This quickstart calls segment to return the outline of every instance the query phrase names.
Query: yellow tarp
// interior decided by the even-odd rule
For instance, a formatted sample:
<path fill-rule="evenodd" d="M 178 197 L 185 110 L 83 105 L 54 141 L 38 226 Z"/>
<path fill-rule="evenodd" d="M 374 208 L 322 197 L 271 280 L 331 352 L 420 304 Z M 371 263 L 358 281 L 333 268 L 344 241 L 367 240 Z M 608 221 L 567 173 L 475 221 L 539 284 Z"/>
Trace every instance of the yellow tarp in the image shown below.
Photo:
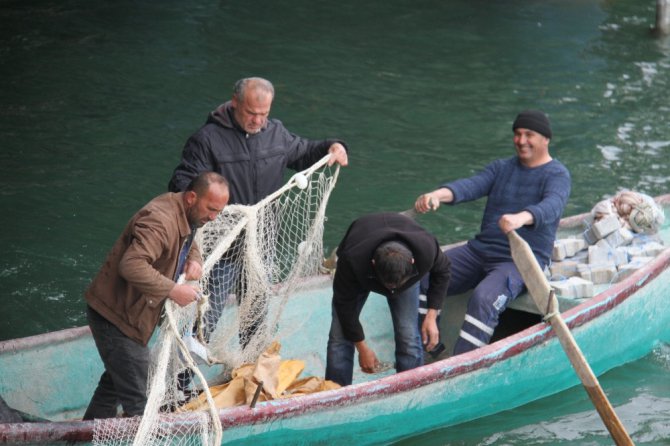
<path fill-rule="evenodd" d="M 255 364 L 245 364 L 232 371 L 232 380 L 224 384 L 210 387 L 209 389 L 217 408 L 222 408 L 251 404 L 259 383 L 263 383 L 257 402 L 285 398 L 339 388 L 339 385 L 331 381 L 316 377 L 298 378 L 304 369 L 304 360 L 282 360 L 279 354 L 280 344 L 275 341 L 266 351 L 262 353 Z M 205 393 L 201 393 L 198 398 L 192 400 L 177 410 L 179 411 L 192 411 L 206 409 L 207 405 Z"/>

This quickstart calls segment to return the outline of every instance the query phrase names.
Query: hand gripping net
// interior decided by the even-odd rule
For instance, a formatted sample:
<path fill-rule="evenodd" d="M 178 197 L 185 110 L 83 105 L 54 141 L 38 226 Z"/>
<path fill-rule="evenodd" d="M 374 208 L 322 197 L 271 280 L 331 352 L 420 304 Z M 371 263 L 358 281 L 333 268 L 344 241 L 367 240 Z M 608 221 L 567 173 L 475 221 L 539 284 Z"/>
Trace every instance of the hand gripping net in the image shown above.
<path fill-rule="evenodd" d="M 228 205 L 215 221 L 209 223 L 199 231 L 197 238 L 204 259 L 203 276 L 199 284 L 206 297 L 199 303 L 182 308 L 167 299 L 164 314 L 153 349 L 149 378 L 148 401 L 143 417 L 95 420 L 93 445 L 217 445 L 221 443 L 222 435 L 218 413 L 208 389 L 206 380 L 195 363 L 221 364 L 218 380 L 225 380 L 232 369 L 244 363 L 252 363 L 277 336 L 276 329 L 287 299 L 305 283 L 304 278 L 318 273 L 323 259 L 323 234 L 326 206 L 339 174 L 339 166 L 327 167 L 328 155 L 308 169 L 293 176 L 282 188 L 253 206 Z M 208 396 L 209 410 L 195 413 L 171 413 L 183 400 L 189 389 L 200 389 Z M 192 379 L 178 384 L 177 376 L 182 376 L 192 369 Z"/>

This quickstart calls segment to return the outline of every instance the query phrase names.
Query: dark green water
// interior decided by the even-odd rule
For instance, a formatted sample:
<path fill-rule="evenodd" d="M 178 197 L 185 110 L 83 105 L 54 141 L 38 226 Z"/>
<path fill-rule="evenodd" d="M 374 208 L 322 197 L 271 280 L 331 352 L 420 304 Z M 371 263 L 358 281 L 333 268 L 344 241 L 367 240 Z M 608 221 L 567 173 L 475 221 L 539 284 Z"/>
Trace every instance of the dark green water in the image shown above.
<path fill-rule="evenodd" d="M 229 97 L 234 80 L 251 74 L 267 77 L 275 83 L 277 94 L 272 113 L 296 133 L 313 138 L 340 136 L 351 145 L 351 166 L 344 171 L 329 206 L 325 245 L 335 246 L 351 220 L 366 212 L 407 209 L 418 195 L 444 180 L 470 174 L 492 159 L 513 154 L 510 124 L 520 108 L 543 108 L 553 121 L 552 153 L 571 170 L 574 188 L 566 213 L 585 212 L 604 197 L 626 187 L 655 195 L 668 192 L 670 161 L 670 40 L 649 37 L 656 12 L 653 0 L 374 1 L 221 1 L 217 2 L 139 1 L 94 2 L 77 0 L 0 1 L 0 240 L 4 254 L 0 260 L 0 284 L 4 293 L 0 340 L 85 324 L 81 294 L 128 218 L 145 202 L 164 191 L 186 138 L 202 124 L 208 112 Z M 508 413 L 412 439 L 408 444 L 488 445 L 497 444 L 611 444 L 579 388 Z M 606 374 L 600 382 L 615 393 L 617 410 L 628 411 L 625 421 L 638 445 L 670 444 L 670 354 L 662 349 L 644 359 Z M 420 218 L 445 244 L 471 236 L 478 227 L 483 203 L 472 203 Z"/>

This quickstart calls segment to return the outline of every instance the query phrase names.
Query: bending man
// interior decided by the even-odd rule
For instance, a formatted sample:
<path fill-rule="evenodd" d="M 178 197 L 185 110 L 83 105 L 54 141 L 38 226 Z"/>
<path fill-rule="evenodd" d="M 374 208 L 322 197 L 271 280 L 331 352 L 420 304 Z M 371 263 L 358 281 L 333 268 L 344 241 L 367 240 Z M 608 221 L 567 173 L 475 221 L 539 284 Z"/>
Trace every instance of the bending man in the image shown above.
<path fill-rule="evenodd" d="M 439 337 L 436 318 L 446 292 L 449 280 L 449 261 L 441 250 L 437 239 L 411 219 L 396 213 L 378 213 L 362 217 L 352 223 L 337 250 L 338 260 L 333 284 L 332 319 L 327 349 L 326 378 L 342 385 L 352 384 L 354 349 L 358 351 L 360 368 L 367 373 L 373 373 L 379 364 L 376 354 L 366 342 L 359 315 L 371 291 L 385 296 L 389 305 L 393 323 L 396 347 L 395 352 L 396 370 L 400 372 L 423 365 L 423 353 L 422 342 L 430 351 L 437 344 Z M 427 291 L 428 311 L 420 331 L 417 323 L 417 316 L 419 304 L 419 280 L 430 271 L 430 278 Z"/>

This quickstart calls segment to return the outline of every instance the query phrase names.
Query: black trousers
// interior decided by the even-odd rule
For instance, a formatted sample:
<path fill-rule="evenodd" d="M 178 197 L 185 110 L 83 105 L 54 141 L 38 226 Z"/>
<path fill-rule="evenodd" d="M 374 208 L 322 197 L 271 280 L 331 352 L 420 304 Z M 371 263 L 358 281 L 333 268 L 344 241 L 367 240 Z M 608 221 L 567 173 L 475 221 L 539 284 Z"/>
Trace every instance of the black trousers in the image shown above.
<path fill-rule="evenodd" d="M 88 420 L 99 418 L 109 418 L 117 416 L 119 404 L 127 416 L 135 416 L 142 415 L 147 401 L 147 384 L 150 355 L 147 347 L 126 336 L 115 326 L 87 305 L 87 316 L 96 346 L 102 359 L 105 369 L 87 409 L 83 419 Z"/>

